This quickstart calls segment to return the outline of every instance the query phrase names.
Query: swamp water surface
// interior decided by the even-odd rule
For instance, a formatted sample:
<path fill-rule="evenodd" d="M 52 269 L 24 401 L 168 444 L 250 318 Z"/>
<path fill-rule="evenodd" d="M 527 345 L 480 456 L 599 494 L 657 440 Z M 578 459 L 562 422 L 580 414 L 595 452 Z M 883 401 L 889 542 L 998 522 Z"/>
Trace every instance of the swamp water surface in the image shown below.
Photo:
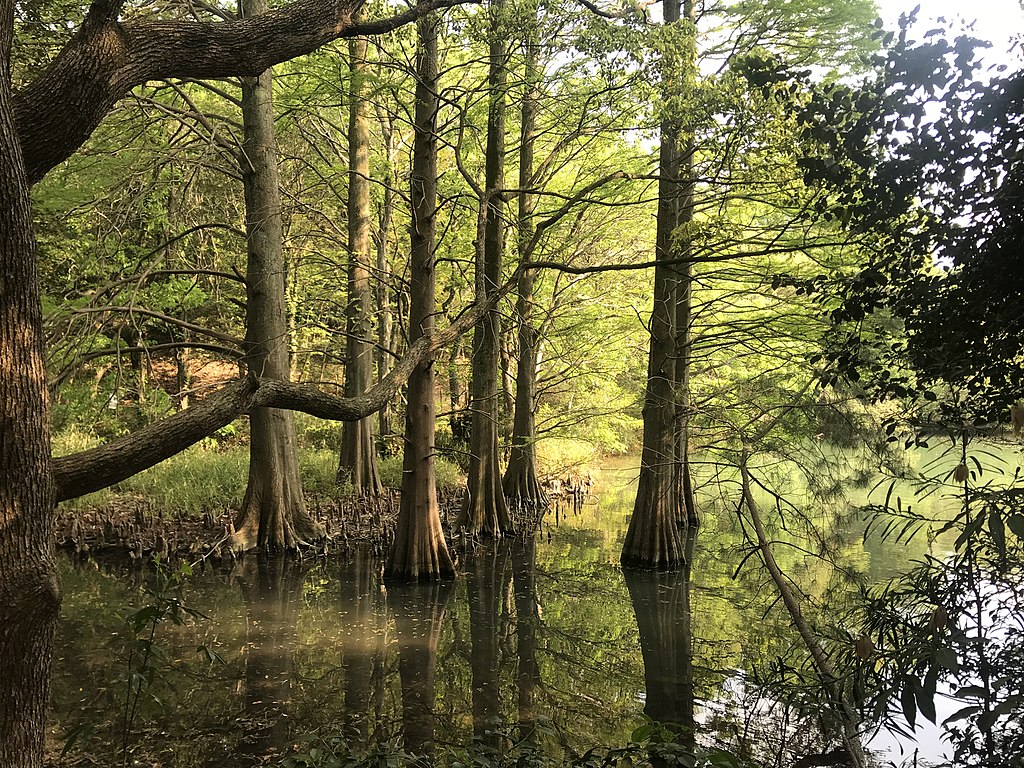
<path fill-rule="evenodd" d="M 192 767 L 273 765 L 313 733 L 328 743 L 340 736 L 357 752 L 387 743 L 389 750 L 434 751 L 440 766 L 466 754 L 476 735 L 478 755 L 517 743 L 523 723 L 540 722 L 535 741 L 558 763 L 595 746 L 624 746 L 646 715 L 660 721 L 685 723 L 694 716 L 700 743 L 721 745 L 766 765 L 791 766 L 795 757 L 831 747 L 827 738 L 749 682 L 758 670 L 791 657 L 798 642 L 781 610 L 769 611 L 776 595 L 752 560 L 733 578 L 746 552 L 734 515 L 709 516 L 700 534 L 690 590 L 680 574 L 627 573 L 617 563 L 635 489 L 635 468 L 604 469 L 594 495 L 582 508 L 548 515 L 536 539 L 517 538 L 462 554 L 457 582 L 441 586 L 383 585 L 381 560 L 368 554 L 300 563 L 245 557 L 232 571 L 195 569 L 181 592 L 186 605 L 202 614 L 179 625 L 167 620 L 130 629 L 123 616 L 155 601 L 142 587 L 153 575 L 126 568 L 64 562 L 64 604 L 55 660 L 51 731 L 57 747 L 72 735 L 74 743 L 60 765 L 121 765 L 125 747 L 130 765 Z M 845 563 L 877 579 L 914 555 L 903 546 L 863 545 L 859 531 L 849 531 L 839 549 Z M 775 556 L 812 597 L 824 602 L 840 592 L 833 570 L 796 547 L 780 547 Z M 922 756 L 941 753 L 933 732 L 924 738 Z"/>

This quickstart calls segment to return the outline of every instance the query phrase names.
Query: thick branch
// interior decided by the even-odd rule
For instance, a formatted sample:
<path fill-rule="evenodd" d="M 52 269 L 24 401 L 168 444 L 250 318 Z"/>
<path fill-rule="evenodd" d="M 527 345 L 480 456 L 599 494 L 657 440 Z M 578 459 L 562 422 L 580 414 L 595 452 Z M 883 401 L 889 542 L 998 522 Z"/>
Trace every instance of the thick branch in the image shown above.
<path fill-rule="evenodd" d="M 258 74 L 273 65 L 313 51 L 332 40 L 353 35 L 380 33 L 393 29 L 431 11 L 475 0 L 424 0 L 408 10 L 387 19 L 357 23 L 352 20 L 363 0 L 299 0 L 250 19 L 216 22 L 146 20 L 118 23 L 112 18 L 122 3 L 103 0 L 94 4 L 85 23 L 43 72 L 15 95 L 15 119 L 30 183 L 39 182 L 47 172 L 76 152 L 115 103 L 134 87 L 154 79 L 181 78 L 218 78 Z"/>
<path fill-rule="evenodd" d="M 488 301 L 474 305 L 447 328 L 429 337 L 421 337 L 383 379 L 363 394 L 355 397 L 340 397 L 314 385 L 262 379 L 252 377 L 235 381 L 186 410 L 96 448 L 53 459 L 53 470 L 57 501 L 68 500 L 118 483 L 182 451 L 256 407 L 271 407 L 298 410 L 324 419 L 350 421 L 358 421 L 378 411 L 395 396 L 412 371 L 421 361 L 448 346 L 460 335 L 470 328 L 510 290 L 515 281 L 509 281 Z"/>

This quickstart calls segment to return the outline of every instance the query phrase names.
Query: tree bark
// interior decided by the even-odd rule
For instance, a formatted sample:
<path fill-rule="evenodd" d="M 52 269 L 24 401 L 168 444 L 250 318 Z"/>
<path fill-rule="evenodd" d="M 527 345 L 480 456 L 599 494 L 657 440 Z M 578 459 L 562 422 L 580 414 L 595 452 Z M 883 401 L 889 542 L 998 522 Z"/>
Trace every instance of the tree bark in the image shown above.
<path fill-rule="evenodd" d="M 273 111 L 273 75 L 269 69 L 255 77 L 242 79 L 243 140 L 241 159 L 246 215 L 247 251 L 246 293 L 246 364 L 249 371 L 262 377 L 284 381 L 290 379 L 290 338 L 287 316 L 286 276 L 277 147 Z M 247 488 L 227 546 L 238 552 L 258 547 L 273 551 L 290 550 L 324 536 L 322 528 L 311 518 L 306 508 L 299 473 L 294 417 L 290 409 L 256 408 L 250 412 L 250 461 Z M 266 0 L 241 0 L 240 9 L 244 19 L 267 12 Z"/>
<path fill-rule="evenodd" d="M 472 384 L 470 456 L 465 502 L 456 525 L 472 534 L 499 537 L 513 529 L 501 483 L 498 436 L 500 388 L 499 316 L 496 308 L 484 317 L 474 330 L 472 362 Z M 504 171 L 504 112 L 507 71 L 507 45 L 502 36 L 506 28 L 503 20 L 504 0 L 491 0 L 489 10 L 489 84 L 490 98 L 486 144 L 484 201 L 485 216 L 482 264 L 479 251 L 476 267 L 476 290 L 478 297 L 486 298 L 493 295 L 501 285 L 502 255 L 504 244 L 504 200 L 502 194 Z"/>
<path fill-rule="evenodd" d="M 678 523 L 681 518 L 681 476 L 677 469 L 676 432 L 676 309 L 678 277 L 674 266 L 669 263 L 674 257 L 672 237 L 679 222 L 680 124 L 675 112 L 679 106 L 671 103 L 672 86 L 683 74 L 678 61 L 666 51 L 662 59 L 662 87 L 665 113 L 661 126 L 654 290 L 654 302 L 650 324 L 650 345 L 648 373 L 643 410 L 643 445 L 637 494 L 621 557 L 622 566 L 668 570 L 680 567 L 684 561 L 684 551 Z M 663 7 L 665 25 L 676 24 L 680 21 L 680 0 L 666 0 Z"/>
<path fill-rule="evenodd" d="M 415 581 L 454 578 L 454 567 L 441 526 L 436 484 L 434 448 L 436 415 L 433 356 L 422 360 L 409 377 L 401 497 L 395 537 L 387 568 L 388 576 Z M 410 342 L 433 333 L 435 306 L 435 245 L 437 177 L 438 54 L 437 43 L 439 21 L 435 15 L 427 15 L 417 22 L 418 35 L 416 95 L 413 156 L 410 197 L 412 210 L 410 260 Z"/>
<path fill-rule="evenodd" d="M 680 525 L 688 532 L 683 534 L 685 563 L 691 565 L 699 520 L 692 469 L 690 462 L 691 406 L 690 379 L 693 361 L 692 316 L 693 269 L 691 245 L 685 242 L 673 249 L 672 258 L 680 263 L 676 264 L 674 311 L 675 340 L 673 385 L 675 392 L 676 412 L 674 417 L 675 441 L 674 470 L 677 474 L 675 485 L 680 495 L 677 509 Z M 675 208 L 676 228 L 693 221 L 696 189 L 693 157 L 695 148 L 692 135 L 677 135 L 677 184 Z M 683 19 L 692 25 L 696 25 L 696 9 L 694 0 L 683 0 Z M 695 70 L 697 64 L 696 41 L 681 66 Z"/>
<path fill-rule="evenodd" d="M 513 428 L 509 460 L 502 483 L 504 493 L 512 504 L 534 509 L 546 506 L 548 501 L 537 476 L 536 459 L 536 432 L 535 428 L 538 330 L 533 323 L 535 270 L 523 269 L 519 274 L 517 290 L 516 316 L 519 353 L 517 364 Z M 533 185 L 534 148 L 537 132 L 536 126 L 539 68 L 539 46 L 535 3 L 530 3 L 526 22 L 524 90 L 521 105 L 521 128 L 519 158 L 519 182 L 517 224 L 517 248 L 521 266 L 530 263 L 534 231 L 533 218 L 536 197 L 530 192 Z"/>
<path fill-rule="evenodd" d="M 383 180 L 384 188 L 377 235 L 376 267 L 377 277 L 375 296 L 377 312 L 377 341 L 376 362 L 378 379 L 382 379 L 388 372 L 391 362 L 391 354 L 394 348 L 393 337 L 391 268 L 389 262 L 390 241 L 396 194 L 395 189 L 394 165 L 397 160 L 397 151 L 393 116 L 387 115 L 380 118 L 383 134 L 383 141 L 387 155 L 387 169 Z M 391 414 L 393 408 L 386 406 L 378 412 L 379 435 L 392 435 Z"/>
<path fill-rule="evenodd" d="M 346 397 L 357 396 L 370 387 L 373 378 L 372 315 L 373 295 L 370 283 L 371 264 L 369 128 L 367 41 L 365 37 L 349 38 L 350 82 L 348 137 L 349 151 L 348 198 L 348 246 L 349 250 L 345 390 Z M 345 422 L 342 427 L 338 480 L 350 482 L 353 494 L 360 496 L 378 496 L 383 494 L 383 486 L 378 472 L 372 416 L 355 422 Z"/>
<path fill-rule="evenodd" d="M 46 384 L 39 284 L 28 185 L 12 113 L 9 64 L 13 21 L 13 2 L 0 1 L 0 479 L 0 681 L 0 765 L 11 768 L 36 768 L 41 767 L 54 631 L 60 603 L 60 585 L 53 557 L 51 532 L 54 494 L 50 463 L 49 407 Z"/>

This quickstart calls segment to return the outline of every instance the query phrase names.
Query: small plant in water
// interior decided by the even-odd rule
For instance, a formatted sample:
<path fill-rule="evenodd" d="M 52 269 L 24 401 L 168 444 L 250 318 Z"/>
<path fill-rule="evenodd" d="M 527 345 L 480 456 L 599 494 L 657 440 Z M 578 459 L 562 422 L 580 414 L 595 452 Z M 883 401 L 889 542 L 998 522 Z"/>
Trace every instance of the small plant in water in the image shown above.
<path fill-rule="evenodd" d="M 184 583 L 192 574 L 191 564 L 183 563 L 174 569 L 157 555 L 154 561 L 155 574 L 152 582 L 142 588 L 147 601 L 143 606 L 125 616 L 127 639 L 125 698 L 122 712 L 120 734 L 121 738 L 120 753 L 122 765 L 128 765 L 132 736 L 139 712 L 140 702 L 144 694 L 150 693 L 159 671 L 162 654 L 156 640 L 158 628 L 168 622 L 174 625 L 182 625 L 192 618 L 206 618 L 201 612 L 186 605 L 181 593 Z"/>

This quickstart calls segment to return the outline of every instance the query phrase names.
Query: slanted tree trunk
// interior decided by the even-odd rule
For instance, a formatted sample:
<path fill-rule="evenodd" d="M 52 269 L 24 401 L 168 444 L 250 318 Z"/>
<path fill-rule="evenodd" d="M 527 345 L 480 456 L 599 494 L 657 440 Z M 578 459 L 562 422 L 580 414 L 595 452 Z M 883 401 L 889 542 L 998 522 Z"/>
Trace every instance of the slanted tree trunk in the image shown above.
<path fill-rule="evenodd" d="M 454 566 L 442 531 L 436 486 L 434 447 L 436 417 L 434 359 L 432 355 L 417 366 L 409 378 L 401 497 L 395 537 L 387 567 L 388 576 L 411 580 L 425 580 L 454 578 Z M 438 19 L 434 14 L 418 19 L 417 74 L 413 158 L 410 196 L 412 211 L 410 259 L 410 343 L 434 331 L 435 295 L 435 240 L 437 183 L 436 162 L 436 131 L 438 68 L 437 35 Z"/>
<path fill-rule="evenodd" d="M 523 270 L 518 278 L 516 312 L 519 354 L 517 366 L 513 428 L 509 460 L 503 480 L 503 492 L 512 504 L 535 509 L 549 503 L 538 479 L 536 464 L 536 431 L 535 426 L 538 331 L 533 322 L 535 270 Z M 533 182 L 534 148 L 536 133 L 537 95 L 539 75 L 536 6 L 535 2 L 530 5 L 530 15 L 526 22 L 524 90 L 521 105 L 521 136 L 519 156 L 519 183 L 517 223 L 517 243 L 520 265 L 527 264 L 531 258 L 531 245 L 534 233 L 533 216 L 536 198 L 530 192 Z"/>
<path fill-rule="evenodd" d="M 389 586 L 388 591 L 389 604 L 394 612 L 399 660 L 402 700 L 403 743 L 405 752 L 416 757 L 411 764 L 417 768 L 428 768 L 433 765 L 434 745 L 434 728 L 435 678 L 438 643 L 447 604 L 454 591 L 453 583 L 403 584 Z"/>
<path fill-rule="evenodd" d="M 472 361 L 471 405 L 472 417 L 467 495 L 456 526 L 473 534 L 499 537 L 513 529 L 501 483 L 498 436 L 500 392 L 499 316 L 496 308 L 486 314 L 474 330 Z M 484 200 L 485 210 L 484 241 L 476 263 L 476 290 L 478 297 L 489 297 L 497 291 L 501 282 L 504 235 L 504 200 L 502 195 L 504 163 L 504 113 L 506 82 L 507 41 L 502 38 L 506 26 L 503 22 L 504 0 L 490 0 L 489 71 L 488 82 L 490 94 L 486 147 Z"/>
<path fill-rule="evenodd" d="M 370 282 L 371 231 L 370 220 L 369 104 L 366 99 L 368 89 L 367 38 L 359 36 L 349 40 L 350 75 L 351 81 L 349 106 L 348 243 L 349 248 L 346 365 L 344 386 L 345 396 L 357 396 L 371 387 L 373 372 L 373 348 L 371 343 L 373 294 Z M 373 417 L 368 417 L 357 422 L 344 422 L 342 432 L 338 480 L 350 482 L 354 495 L 380 496 L 384 491 L 378 471 L 374 438 Z"/>
<path fill-rule="evenodd" d="M 676 311 L 678 276 L 676 268 L 666 262 L 674 258 L 672 235 L 679 223 L 680 189 L 678 181 L 681 167 L 679 118 L 673 113 L 679 108 L 671 102 L 673 85 L 682 75 L 681 61 L 670 52 L 664 52 L 661 73 L 665 114 L 661 126 L 654 290 L 654 303 L 651 317 L 649 364 L 643 411 L 643 444 L 637 494 L 621 557 L 622 566 L 664 569 L 678 568 L 684 562 L 684 550 L 679 528 L 682 501 L 681 476 L 677 469 L 676 422 Z M 664 0 L 664 24 L 677 24 L 680 19 L 680 0 Z"/>
<path fill-rule="evenodd" d="M 242 106 L 244 134 L 241 161 L 246 211 L 247 255 L 246 363 L 250 372 L 262 377 L 287 381 L 290 377 L 285 271 L 277 151 L 273 116 L 272 75 L 269 69 L 256 77 L 242 79 Z M 273 551 L 293 549 L 323 536 L 322 528 L 307 514 L 299 475 L 294 419 L 291 411 L 259 407 L 250 413 L 250 464 L 247 488 L 229 545 L 236 552 L 258 547 Z M 241 0 L 242 17 L 253 17 L 267 10 L 266 0 Z"/>
<path fill-rule="evenodd" d="M 9 22 L 14 4 L 4 1 L 0 9 L 0 53 L 0 619 L 0 765 L 11 768 L 38 768 L 42 762 L 54 630 L 60 603 L 60 586 L 52 551 L 51 529 L 54 506 L 54 491 L 50 462 L 49 406 L 47 397 L 38 273 L 27 180 L 11 108 L 9 55 L 11 39 Z"/>
<path fill-rule="evenodd" d="M 743 444 L 739 465 L 741 485 L 742 504 L 747 510 L 756 538 L 755 542 L 760 559 L 776 587 L 792 622 L 812 659 L 820 682 L 829 698 L 835 716 L 841 724 L 840 740 L 846 750 L 850 764 L 855 768 L 867 768 L 869 763 L 862 744 L 860 730 L 860 716 L 852 702 L 848 698 L 842 681 L 837 674 L 818 637 L 803 613 L 800 600 L 796 590 L 776 561 L 772 545 L 760 514 L 760 509 L 753 495 L 752 481 L 749 469 L 749 445 Z"/>

